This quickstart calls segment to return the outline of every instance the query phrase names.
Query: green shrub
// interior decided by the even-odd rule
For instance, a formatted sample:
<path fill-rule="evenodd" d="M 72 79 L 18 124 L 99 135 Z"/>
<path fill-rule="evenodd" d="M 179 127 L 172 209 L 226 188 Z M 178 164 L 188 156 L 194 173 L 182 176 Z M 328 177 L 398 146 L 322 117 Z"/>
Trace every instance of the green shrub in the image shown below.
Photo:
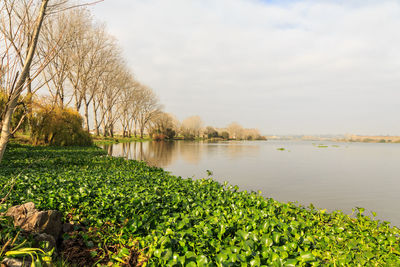
<path fill-rule="evenodd" d="M 165 132 L 166 138 L 171 140 L 174 139 L 175 135 L 176 137 L 176 132 L 172 129 L 171 128 L 167 128 Z"/>
<path fill-rule="evenodd" d="M 34 112 L 32 122 L 31 136 L 34 144 L 46 144 L 58 146 L 86 146 L 94 144 L 91 137 L 83 128 L 82 125 L 83 120 L 79 113 L 69 108 L 63 109 L 57 107 L 45 106 Z"/>
<path fill-rule="evenodd" d="M 184 140 L 194 140 L 195 139 L 195 135 L 190 133 L 184 133 L 183 136 L 184 136 Z"/>
<path fill-rule="evenodd" d="M 164 140 L 171 140 L 175 138 L 176 133 L 173 129 L 169 128 L 167 128 L 163 131 L 159 130 L 154 131 L 151 136 L 152 136 L 152 139 L 157 141 Z"/>
<path fill-rule="evenodd" d="M 227 139 L 229 139 L 229 133 L 225 131 L 221 133 L 222 138 Z"/>

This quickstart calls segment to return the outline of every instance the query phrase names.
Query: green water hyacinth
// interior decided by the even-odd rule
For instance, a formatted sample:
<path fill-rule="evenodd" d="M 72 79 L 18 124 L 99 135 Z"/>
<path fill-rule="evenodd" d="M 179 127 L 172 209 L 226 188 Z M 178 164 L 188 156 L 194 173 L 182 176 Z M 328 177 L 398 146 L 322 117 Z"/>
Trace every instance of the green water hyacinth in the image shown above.
<path fill-rule="evenodd" d="M 147 266 L 373 266 L 400 266 L 400 246 L 399 229 L 391 227 L 389 223 L 377 221 L 365 216 L 362 208 L 356 208 L 353 218 L 338 211 L 330 213 L 318 210 L 312 206 L 308 208 L 289 203 L 282 203 L 263 197 L 258 193 L 240 192 L 238 187 L 219 183 L 211 179 L 192 180 L 174 176 L 159 168 L 150 167 L 143 162 L 108 157 L 98 148 L 63 148 L 19 146 L 11 145 L 8 150 L 0 170 L 0 182 L 4 185 L 28 164 L 32 164 L 19 178 L 10 197 L 10 205 L 32 201 L 41 209 L 56 209 L 70 215 L 74 220 L 94 229 L 102 227 L 103 231 L 98 233 L 100 240 L 105 243 L 128 244 L 133 238 L 143 253 L 150 256 Z"/>

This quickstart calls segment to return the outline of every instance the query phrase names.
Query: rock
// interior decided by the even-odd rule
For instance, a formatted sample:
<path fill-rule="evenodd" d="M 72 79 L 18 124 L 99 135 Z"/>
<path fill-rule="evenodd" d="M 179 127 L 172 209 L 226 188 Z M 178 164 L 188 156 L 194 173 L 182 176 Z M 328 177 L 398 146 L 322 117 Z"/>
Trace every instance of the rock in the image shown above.
<path fill-rule="evenodd" d="M 61 220 L 62 216 L 61 212 L 50 210 L 48 211 L 41 211 L 34 213 L 29 217 L 27 217 L 25 223 L 20 227 L 28 232 L 39 233 L 45 233 L 51 235 L 56 239 L 58 239 L 61 233 L 62 229 L 62 225 Z"/>
<path fill-rule="evenodd" d="M 7 213 L 6 211 L 6 216 L 12 217 L 14 220 L 14 225 L 17 226 L 21 227 L 24 223 L 27 217 L 29 217 L 34 213 L 38 211 L 35 208 L 35 204 L 31 202 L 29 202 L 22 205 L 14 206 L 8 209 Z"/>
<path fill-rule="evenodd" d="M 63 232 L 65 233 L 69 233 L 74 231 L 74 225 L 69 223 L 64 223 L 63 226 Z"/>
<path fill-rule="evenodd" d="M 53 248 L 56 248 L 56 241 L 53 236 L 45 233 L 41 233 L 43 234 L 39 234 L 35 235 L 34 239 L 35 241 L 35 246 L 38 247 L 42 248 L 44 247 L 39 244 L 42 242 L 47 242 L 48 246 L 43 248 L 45 249 L 46 253 L 47 252 L 51 251 Z"/>
<path fill-rule="evenodd" d="M 52 210 L 46 211 L 39 211 L 35 209 L 34 203 L 30 202 L 25 204 L 17 206 L 12 207 L 7 211 L 6 216 L 11 216 L 14 220 L 14 225 L 20 227 L 24 230 L 28 232 L 35 233 L 45 233 L 51 235 L 56 240 L 59 238 L 62 231 L 62 223 L 61 221 L 62 215 L 60 212 Z"/>
<path fill-rule="evenodd" d="M 31 266 L 31 261 L 27 260 L 28 259 L 22 260 L 24 259 L 9 258 L 5 258 L 2 262 L 2 263 L 1 267 L 5 266 L 8 267 L 27 267 Z M 27 258 L 29 258 L 28 256 Z"/>

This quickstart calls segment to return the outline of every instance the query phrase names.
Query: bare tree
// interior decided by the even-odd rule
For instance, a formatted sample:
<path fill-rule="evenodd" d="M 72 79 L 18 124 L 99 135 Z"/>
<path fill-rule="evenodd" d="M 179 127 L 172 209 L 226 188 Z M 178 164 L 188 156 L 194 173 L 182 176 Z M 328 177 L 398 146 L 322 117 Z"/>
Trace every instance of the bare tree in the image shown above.
<path fill-rule="evenodd" d="M 111 72 L 110 72 L 104 77 L 103 84 L 105 87 L 103 98 L 100 102 L 100 107 L 101 113 L 103 117 L 102 123 L 103 127 L 103 133 L 105 136 L 109 135 L 113 136 L 116 124 L 121 114 L 118 111 L 118 104 L 121 99 L 121 91 L 128 86 L 131 78 L 124 64 L 123 65 L 121 60 L 120 63 L 115 65 Z"/>
<path fill-rule="evenodd" d="M 171 114 L 164 112 L 160 112 L 155 116 L 154 116 L 150 123 L 150 128 L 151 126 L 150 132 L 154 133 L 155 134 L 160 134 L 164 136 L 166 137 L 164 138 L 173 138 L 176 133 L 177 132 L 179 123 L 177 119 Z"/>
<path fill-rule="evenodd" d="M 29 27 L 29 5 L 18 6 L 17 1 L 7 0 L 2 0 L 0 31 L 3 36 L 2 38 L 5 44 L 5 50 L 0 52 L 1 62 L 1 68 L 6 73 L 1 76 L 6 76 L 5 85 L 5 90 L 9 97 L 4 110 L 1 123 L 0 152 L 0 163 L 2 159 L 11 133 L 10 125 L 13 113 L 18 103 L 19 98 L 26 86 L 31 84 L 30 70 L 36 49 L 49 0 L 42 0 L 32 31 L 32 35 L 30 40 L 25 40 L 23 32 L 25 27 Z M 27 41 L 28 47 L 26 57 L 21 56 L 21 49 L 25 44 Z M 24 4 L 30 4 L 25 1 Z M 27 82 L 28 77 L 30 81 Z M 14 18 L 18 18 L 16 21 Z"/>
<path fill-rule="evenodd" d="M 126 80 L 126 83 L 120 94 L 120 100 L 118 106 L 118 111 L 120 114 L 119 118 L 122 130 L 123 137 L 131 137 L 131 130 L 134 122 L 134 118 L 137 114 L 136 109 L 137 111 L 136 100 L 136 93 L 140 84 L 134 80 L 132 75 L 129 75 Z"/>
<path fill-rule="evenodd" d="M 182 122 L 181 129 L 182 133 L 186 139 L 187 138 L 199 137 L 201 133 L 203 126 L 203 122 L 199 116 L 192 116 L 187 118 Z"/>
<path fill-rule="evenodd" d="M 214 127 L 208 126 L 207 126 L 204 132 L 204 133 L 207 137 L 208 138 L 214 138 L 218 137 L 218 132 Z"/>
<path fill-rule="evenodd" d="M 155 94 L 149 87 L 145 86 L 141 86 L 137 93 L 138 100 L 137 104 L 139 108 L 138 110 L 137 119 L 138 124 L 140 133 L 140 137 L 143 138 L 144 136 L 144 131 L 153 117 L 154 117 L 161 111 L 161 107 Z"/>
<path fill-rule="evenodd" d="M 51 49 L 55 49 L 55 55 L 43 71 L 44 81 L 52 98 L 53 105 L 56 105 L 63 108 L 71 102 L 72 98 L 68 94 L 66 90 L 68 86 L 68 72 L 71 67 L 70 56 L 72 40 L 74 39 L 78 28 L 76 16 L 82 13 L 74 10 L 70 10 L 65 12 L 55 14 L 51 20 L 44 24 L 44 26 L 42 38 L 38 45 L 38 50 L 40 55 L 44 55 Z"/>
<path fill-rule="evenodd" d="M 100 77 L 108 71 L 108 64 L 112 62 L 113 51 L 117 48 L 114 44 L 114 39 L 109 36 L 105 31 L 104 25 L 97 25 L 92 29 L 89 42 L 90 47 L 91 47 L 88 58 L 87 75 L 81 77 L 87 80 L 82 80 L 81 86 L 85 86 L 85 88 L 81 88 L 80 92 L 83 94 L 84 116 L 85 127 L 88 132 L 90 128 L 89 125 L 89 106 L 93 100 L 99 89 L 100 85 L 99 77 Z M 121 82 L 120 86 L 127 86 L 126 80 L 130 78 L 125 77 L 127 76 L 120 75 L 121 79 L 125 79 Z"/>
<path fill-rule="evenodd" d="M 243 134 L 244 130 L 242 126 L 239 124 L 235 122 L 234 122 L 229 125 L 228 125 L 227 129 L 231 138 L 238 140 L 243 139 L 244 135 Z"/>
<path fill-rule="evenodd" d="M 89 12 L 85 9 L 72 10 L 75 12 L 74 21 L 71 23 L 74 30 L 74 36 L 69 44 L 68 55 L 69 63 L 67 76 L 72 86 L 75 110 L 79 112 L 84 98 L 89 80 L 89 76 L 94 62 L 90 60 L 91 45 L 90 41 L 92 25 L 92 19 Z"/>

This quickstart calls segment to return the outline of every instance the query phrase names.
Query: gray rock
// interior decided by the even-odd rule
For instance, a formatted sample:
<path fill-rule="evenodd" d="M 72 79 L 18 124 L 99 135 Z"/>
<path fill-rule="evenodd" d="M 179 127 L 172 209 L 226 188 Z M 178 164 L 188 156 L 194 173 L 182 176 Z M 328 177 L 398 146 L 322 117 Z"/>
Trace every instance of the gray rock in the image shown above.
<path fill-rule="evenodd" d="M 30 260 L 26 260 L 14 258 L 5 258 L 2 262 L 2 267 L 4 266 L 9 267 L 29 267 L 31 265 L 31 261 Z"/>
<path fill-rule="evenodd" d="M 35 245 L 36 247 L 44 249 L 47 252 L 51 251 L 52 249 L 56 248 L 56 241 L 53 236 L 45 233 L 41 233 L 43 234 L 39 234 L 35 235 L 34 239 L 35 241 Z M 41 242 L 45 242 L 49 245 L 46 247 L 40 246 Z"/>
<path fill-rule="evenodd" d="M 46 211 L 39 211 L 35 209 L 35 204 L 30 202 L 22 205 L 12 207 L 7 211 L 6 216 L 12 217 L 14 221 L 14 225 L 20 227 L 24 230 L 28 232 L 35 233 L 45 233 L 51 235 L 56 241 L 59 237 L 62 232 L 62 223 L 61 221 L 62 215 L 60 212 L 52 210 Z"/>
<path fill-rule="evenodd" d="M 69 233 L 74 231 L 74 225 L 69 223 L 64 223 L 63 226 L 63 232 L 65 233 Z"/>
<path fill-rule="evenodd" d="M 51 235 L 56 239 L 58 239 L 61 233 L 62 229 L 62 225 L 61 220 L 62 216 L 61 212 L 50 210 L 48 211 L 41 211 L 34 213 L 29 217 L 27 217 L 25 223 L 20 227 L 28 232 L 39 233 L 45 233 Z"/>
<path fill-rule="evenodd" d="M 14 220 L 14 225 L 17 226 L 21 227 L 24 223 L 26 219 L 27 218 L 31 216 L 32 214 L 38 212 L 35 208 L 35 204 L 31 202 L 27 203 L 9 208 L 7 212 L 6 211 L 6 216 L 12 217 Z"/>

